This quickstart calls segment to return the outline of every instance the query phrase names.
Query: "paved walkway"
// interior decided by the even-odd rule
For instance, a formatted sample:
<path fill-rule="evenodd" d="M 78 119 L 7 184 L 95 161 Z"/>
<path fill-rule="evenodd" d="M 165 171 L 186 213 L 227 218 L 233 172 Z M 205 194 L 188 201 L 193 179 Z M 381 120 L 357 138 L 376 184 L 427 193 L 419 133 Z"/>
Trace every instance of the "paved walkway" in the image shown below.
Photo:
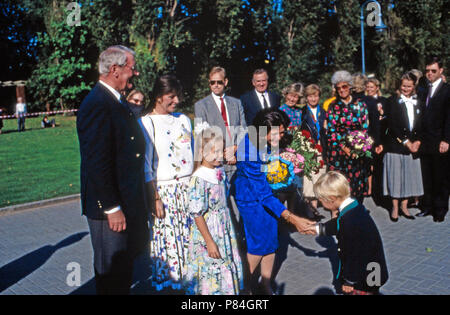
<path fill-rule="evenodd" d="M 54 295 L 77 294 L 95 294 L 95 288 L 93 279 L 92 252 L 88 228 L 85 218 L 81 216 L 80 202 L 77 200 L 50 206 L 0 215 L 0 295 L 28 294 L 50 294 Z M 377 224 L 383 238 L 390 276 L 388 283 L 380 290 L 384 294 L 450 294 L 450 217 L 444 223 L 434 223 L 431 217 L 421 218 L 412 221 L 402 218 L 396 223 L 390 222 L 387 211 L 374 205 L 371 199 L 365 202 Z M 334 238 L 305 236 L 295 233 L 284 232 L 280 237 L 281 245 L 278 257 L 279 264 L 276 279 L 278 293 L 286 295 L 336 294 L 332 279 L 337 269 L 336 245 Z M 149 276 L 148 263 L 145 259 L 137 262 L 134 288 L 132 292 L 136 294 L 152 294 L 143 280 Z M 73 286 L 73 273 L 80 266 L 81 286 Z M 417 210 L 410 210 L 414 215 Z M 323 212 L 328 218 L 330 214 Z"/>

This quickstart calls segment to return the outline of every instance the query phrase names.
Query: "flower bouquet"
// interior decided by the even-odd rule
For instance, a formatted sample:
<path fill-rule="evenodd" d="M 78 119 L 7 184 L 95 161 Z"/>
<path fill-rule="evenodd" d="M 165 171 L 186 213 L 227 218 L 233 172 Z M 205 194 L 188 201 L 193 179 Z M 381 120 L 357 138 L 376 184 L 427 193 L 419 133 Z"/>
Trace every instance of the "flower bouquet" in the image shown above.
<path fill-rule="evenodd" d="M 311 179 L 312 174 L 317 173 L 324 164 L 324 162 L 318 158 L 322 151 L 322 147 L 314 142 L 310 133 L 306 130 L 302 130 L 298 127 L 294 127 L 289 129 L 293 136 L 293 139 L 288 148 L 303 157 L 303 171 L 304 175 Z"/>
<path fill-rule="evenodd" d="M 359 130 L 354 130 L 347 134 L 344 140 L 344 145 L 350 148 L 350 153 L 355 155 L 357 158 L 364 157 L 372 158 L 372 154 L 371 151 L 374 141 L 370 136 L 368 136 L 367 132 Z"/>
<path fill-rule="evenodd" d="M 303 171 L 304 165 L 305 160 L 303 156 L 297 153 L 292 149 L 291 148 L 290 148 L 285 149 L 281 154 L 280 152 L 280 156 L 283 160 L 288 161 L 292 163 L 294 168 L 294 173 L 297 174 L 301 173 Z"/>
<path fill-rule="evenodd" d="M 292 183 L 294 179 L 295 175 L 294 169 L 294 165 L 293 163 L 282 158 L 278 155 L 271 155 L 268 160 L 266 172 L 266 177 L 269 184 L 272 190 L 276 191 L 285 188 L 289 187 Z"/>

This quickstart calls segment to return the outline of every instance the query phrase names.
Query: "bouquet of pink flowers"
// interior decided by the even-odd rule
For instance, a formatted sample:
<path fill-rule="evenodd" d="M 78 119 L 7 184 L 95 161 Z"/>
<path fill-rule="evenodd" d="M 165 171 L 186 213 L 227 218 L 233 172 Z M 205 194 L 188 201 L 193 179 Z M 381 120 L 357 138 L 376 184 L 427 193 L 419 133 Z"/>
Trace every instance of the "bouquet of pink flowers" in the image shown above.
<path fill-rule="evenodd" d="M 294 173 L 297 174 L 302 172 L 304 168 L 304 164 L 305 160 L 303 156 L 295 152 L 296 151 L 290 148 L 287 148 L 286 150 L 281 153 L 280 152 L 280 157 L 283 159 L 292 163 L 294 167 Z"/>
<path fill-rule="evenodd" d="M 321 167 L 323 167 L 324 163 L 321 159 L 320 162 L 318 158 L 322 151 L 322 147 L 318 144 L 316 144 L 312 138 L 310 133 L 306 130 L 302 130 L 298 127 L 292 127 L 288 129 L 293 134 L 293 139 L 290 145 L 289 144 L 289 149 L 302 157 L 303 161 L 303 166 L 302 168 L 304 175 L 311 179 L 311 175 L 318 172 Z"/>
<path fill-rule="evenodd" d="M 359 130 L 354 130 L 347 134 L 344 140 L 344 145 L 350 148 L 350 152 L 358 157 L 365 157 L 372 158 L 371 150 L 373 145 L 374 141 L 370 136 L 368 136 L 367 132 Z"/>

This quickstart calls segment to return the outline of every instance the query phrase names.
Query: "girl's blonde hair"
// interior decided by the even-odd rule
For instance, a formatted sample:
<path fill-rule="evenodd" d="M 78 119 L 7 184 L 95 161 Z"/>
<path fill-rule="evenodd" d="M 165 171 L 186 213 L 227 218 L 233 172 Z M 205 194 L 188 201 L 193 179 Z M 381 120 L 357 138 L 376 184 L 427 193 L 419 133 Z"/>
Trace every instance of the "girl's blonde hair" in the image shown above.
<path fill-rule="evenodd" d="M 196 132 L 194 138 L 195 143 L 194 154 L 194 167 L 193 171 L 197 170 L 200 166 L 202 162 L 204 157 L 203 153 L 205 149 L 212 149 L 212 147 L 218 144 L 224 147 L 224 140 L 221 129 L 217 127 L 213 128 L 214 127 L 208 127 L 197 134 Z"/>
<path fill-rule="evenodd" d="M 350 186 L 345 176 L 338 172 L 334 171 L 330 171 L 321 176 L 314 185 L 313 189 L 317 199 L 322 200 L 330 201 L 330 197 L 335 197 L 341 199 L 347 199 L 350 195 Z"/>

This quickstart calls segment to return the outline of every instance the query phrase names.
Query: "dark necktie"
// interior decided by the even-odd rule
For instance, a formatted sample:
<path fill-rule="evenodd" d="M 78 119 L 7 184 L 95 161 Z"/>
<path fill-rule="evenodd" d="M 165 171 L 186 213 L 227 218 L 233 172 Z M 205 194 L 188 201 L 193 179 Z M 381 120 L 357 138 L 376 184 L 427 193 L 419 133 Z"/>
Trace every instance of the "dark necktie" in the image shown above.
<path fill-rule="evenodd" d="M 264 108 L 269 108 L 269 106 L 265 97 L 264 94 L 261 94 L 263 99 L 263 104 Z"/>
<path fill-rule="evenodd" d="M 429 84 L 429 86 L 426 102 L 426 106 L 428 107 L 430 99 L 431 99 L 432 90 L 433 86 L 432 84 Z"/>

